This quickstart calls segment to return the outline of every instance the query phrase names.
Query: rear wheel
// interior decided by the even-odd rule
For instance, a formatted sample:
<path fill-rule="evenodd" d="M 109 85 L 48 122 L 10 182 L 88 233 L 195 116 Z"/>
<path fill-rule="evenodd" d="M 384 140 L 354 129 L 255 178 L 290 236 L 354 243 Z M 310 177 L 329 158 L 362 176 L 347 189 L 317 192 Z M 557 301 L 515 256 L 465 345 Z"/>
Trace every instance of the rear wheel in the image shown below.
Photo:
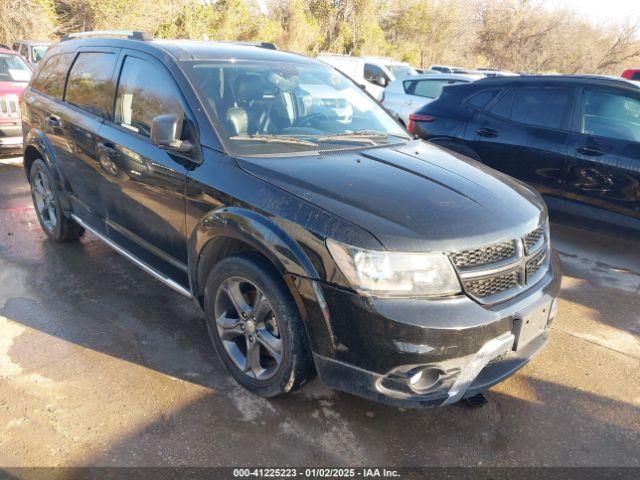
<path fill-rule="evenodd" d="M 296 306 L 281 278 L 269 263 L 260 257 L 253 255 L 238 255 L 221 261 L 211 272 L 206 283 L 205 307 L 208 329 L 213 345 L 228 371 L 244 387 L 261 396 L 271 397 L 292 391 L 306 382 L 313 374 L 311 355 L 303 324 Z"/>
<path fill-rule="evenodd" d="M 29 176 L 33 202 L 40 225 L 49 238 L 58 242 L 64 242 L 77 240 L 84 233 L 84 229 L 71 219 L 65 216 L 62 210 L 58 194 L 51 174 L 47 166 L 41 159 L 35 160 L 30 169 Z"/>

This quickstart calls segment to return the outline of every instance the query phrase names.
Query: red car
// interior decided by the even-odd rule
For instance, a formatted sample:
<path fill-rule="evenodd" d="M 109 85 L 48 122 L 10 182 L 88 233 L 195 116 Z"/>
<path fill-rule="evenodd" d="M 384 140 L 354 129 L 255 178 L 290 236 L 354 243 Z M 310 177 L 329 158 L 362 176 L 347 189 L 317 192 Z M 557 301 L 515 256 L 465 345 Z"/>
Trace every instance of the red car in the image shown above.
<path fill-rule="evenodd" d="M 22 146 L 22 138 L 20 104 L 22 93 L 32 75 L 31 69 L 19 54 L 11 50 L 0 48 L 0 151 L 11 150 L 20 150 Z"/>
<path fill-rule="evenodd" d="M 640 68 L 635 68 L 633 69 L 629 69 L 625 70 L 622 74 L 622 77 L 627 79 L 636 81 L 640 81 Z"/>

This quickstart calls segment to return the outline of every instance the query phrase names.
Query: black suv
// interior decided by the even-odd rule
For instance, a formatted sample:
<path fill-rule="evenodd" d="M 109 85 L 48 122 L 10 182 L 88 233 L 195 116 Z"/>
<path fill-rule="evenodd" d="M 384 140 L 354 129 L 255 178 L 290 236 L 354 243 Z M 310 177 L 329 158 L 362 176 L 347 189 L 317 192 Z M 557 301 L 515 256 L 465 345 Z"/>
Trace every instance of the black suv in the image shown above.
<path fill-rule="evenodd" d="M 204 310 L 211 339 L 222 361 L 238 382 L 259 395 L 272 396 L 298 388 L 316 372 L 334 388 L 401 405 L 443 405 L 480 391 L 516 372 L 545 343 L 554 314 L 560 276 L 558 260 L 549 243 L 547 212 L 538 194 L 522 184 L 462 156 L 455 156 L 409 136 L 370 96 L 333 68 L 305 57 L 254 46 L 185 41 L 154 41 L 132 33 L 129 38 L 90 38 L 66 40 L 52 47 L 24 95 L 24 164 L 41 226 L 53 241 L 77 240 L 86 228 L 155 277 L 194 301 Z"/>
<path fill-rule="evenodd" d="M 485 79 L 472 83 L 447 87 L 440 98 L 417 111 L 413 116 L 411 128 L 418 136 L 471 157 L 534 186 L 544 195 L 550 208 L 640 230 L 640 86 L 624 79 L 589 76 L 529 76 Z"/>

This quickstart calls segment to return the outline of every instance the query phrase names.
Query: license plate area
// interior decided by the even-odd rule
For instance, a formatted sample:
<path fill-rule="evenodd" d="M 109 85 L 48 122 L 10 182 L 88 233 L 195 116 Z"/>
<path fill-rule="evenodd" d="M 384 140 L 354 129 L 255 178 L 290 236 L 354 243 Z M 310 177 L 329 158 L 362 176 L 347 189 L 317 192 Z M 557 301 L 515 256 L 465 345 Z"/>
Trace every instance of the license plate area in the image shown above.
<path fill-rule="evenodd" d="M 514 330 L 513 332 L 515 337 L 514 350 L 519 350 L 541 334 L 543 333 L 547 326 L 552 305 L 552 301 L 544 301 L 536 304 L 517 314 L 514 323 Z"/>

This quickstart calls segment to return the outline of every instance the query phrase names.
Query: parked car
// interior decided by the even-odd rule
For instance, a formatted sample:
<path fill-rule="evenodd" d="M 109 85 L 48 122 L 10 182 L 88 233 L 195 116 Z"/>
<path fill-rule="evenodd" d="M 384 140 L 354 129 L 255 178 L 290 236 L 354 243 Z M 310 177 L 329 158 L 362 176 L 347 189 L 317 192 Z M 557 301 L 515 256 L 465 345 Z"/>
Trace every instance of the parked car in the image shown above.
<path fill-rule="evenodd" d="M 493 77 L 518 76 L 518 74 L 513 72 L 488 68 L 479 68 L 475 70 L 483 74 L 488 77 Z"/>
<path fill-rule="evenodd" d="M 634 228 L 640 228 L 640 88 L 628 80 L 589 76 L 528 76 L 487 79 L 468 84 L 446 87 L 439 99 L 418 110 L 413 117 L 412 131 L 420 137 L 466 155 L 534 186 L 544 195 L 550 207 Z"/>
<path fill-rule="evenodd" d="M 465 83 L 484 78 L 484 76 L 480 75 L 446 74 L 432 73 L 430 74 L 417 75 L 394 80 L 384 91 L 381 100 L 385 108 L 405 126 L 409 124 L 409 116 L 423 105 L 439 97 L 444 86 L 451 85 L 457 83 Z"/>
<path fill-rule="evenodd" d="M 560 281 L 559 259 L 550 246 L 547 210 L 539 195 L 525 185 L 481 165 L 409 137 L 384 109 L 351 81 L 326 64 L 299 55 L 249 46 L 173 40 L 151 41 L 133 32 L 122 38 L 87 38 L 63 41 L 52 47 L 24 96 L 24 164 L 40 225 L 53 242 L 77 240 L 86 229 L 203 309 L 213 345 L 232 376 L 250 391 L 268 397 L 291 391 L 309 380 L 315 370 L 329 386 L 395 405 L 415 406 L 444 405 L 484 390 L 522 367 L 546 343 Z M 310 109 L 300 81 L 310 84 L 312 79 L 348 101 L 353 112 L 350 122 Z"/>
<path fill-rule="evenodd" d="M 11 50 L 0 48 L 0 153 L 12 150 L 20 150 L 22 146 L 22 138 L 20 104 L 22 93 L 31 77 L 32 72 L 29 67 L 17 53 Z"/>
<path fill-rule="evenodd" d="M 44 56 L 51 42 L 24 40 L 20 40 L 13 43 L 13 50 L 19 53 L 27 62 L 33 69 Z"/>
<path fill-rule="evenodd" d="M 379 100 L 385 88 L 392 81 L 399 78 L 418 74 L 408 63 L 395 61 L 391 59 L 382 57 L 353 57 L 345 55 L 319 55 L 317 59 L 332 66 L 346 75 L 362 87 L 375 98 Z"/>
<path fill-rule="evenodd" d="M 623 78 L 627 78 L 625 79 L 636 81 L 640 81 L 640 69 L 633 68 L 635 69 L 628 69 L 623 72 L 622 77 Z"/>

